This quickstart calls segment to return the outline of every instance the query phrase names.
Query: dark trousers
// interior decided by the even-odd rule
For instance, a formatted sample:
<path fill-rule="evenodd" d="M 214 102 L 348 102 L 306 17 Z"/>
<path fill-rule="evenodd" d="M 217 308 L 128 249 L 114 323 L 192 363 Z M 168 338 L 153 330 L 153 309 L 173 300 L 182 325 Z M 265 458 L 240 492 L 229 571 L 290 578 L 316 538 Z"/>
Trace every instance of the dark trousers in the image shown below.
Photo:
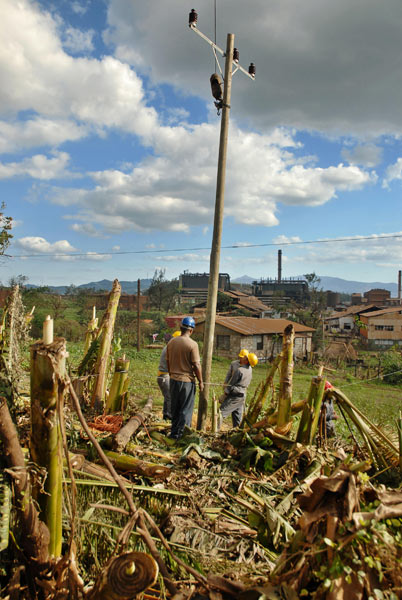
<path fill-rule="evenodd" d="M 166 421 L 171 419 L 171 407 L 170 384 L 170 379 L 169 374 L 165 374 L 157 376 L 157 382 L 164 398 L 163 409 L 163 417 Z"/>
<path fill-rule="evenodd" d="M 220 407 L 219 429 L 220 428 L 223 420 L 225 418 L 231 414 L 233 427 L 239 427 L 243 417 L 244 408 L 245 404 L 245 396 L 235 397 L 227 396 L 223 401 Z"/>
<path fill-rule="evenodd" d="M 172 416 L 172 424 L 170 437 L 178 439 L 183 436 L 184 425 L 191 426 L 194 405 L 196 386 L 194 382 L 185 382 L 174 380 L 170 377 L 170 389 Z"/>

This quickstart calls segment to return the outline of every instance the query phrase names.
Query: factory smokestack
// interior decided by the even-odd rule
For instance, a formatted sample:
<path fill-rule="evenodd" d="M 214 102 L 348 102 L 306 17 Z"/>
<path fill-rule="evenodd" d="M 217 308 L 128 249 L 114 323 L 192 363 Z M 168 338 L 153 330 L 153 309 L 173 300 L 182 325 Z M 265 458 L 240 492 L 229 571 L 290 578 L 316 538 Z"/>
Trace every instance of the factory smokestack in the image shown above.
<path fill-rule="evenodd" d="M 402 276 L 402 272 L 400 269 L 398 272 L 398 298 L 400 304 L 401 302 L 401 286 Z"/>
<path fill-rule="evenodd" d="M 282 277 L 282 250 L 278 250 L 278 275 L 277 280 L 278 278 L 278 283 L 281 283 Z"/>

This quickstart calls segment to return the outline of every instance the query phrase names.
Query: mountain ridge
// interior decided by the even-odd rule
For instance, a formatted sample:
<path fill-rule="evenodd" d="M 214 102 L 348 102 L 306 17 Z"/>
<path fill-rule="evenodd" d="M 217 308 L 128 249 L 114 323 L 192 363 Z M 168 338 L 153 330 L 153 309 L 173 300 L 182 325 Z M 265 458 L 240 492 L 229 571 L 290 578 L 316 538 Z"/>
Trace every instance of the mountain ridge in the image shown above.
<path fill-rule="evenodd" d="M 392 297 L 396 297 L 398 289 L 396 283 L 372 282 L 362 282 L 327 276 L 318 276 L 320 279 L 319 287 L 326 291 L 329 290 L 336 292 L 349 294 L 356 293 L 363 293 L 376 288 L 389 290 Z M 111 291 L 113 282 L 112 280 L 103 279 L 99 281 L 82 284 L 74 287 L 78 290 L 83 289 L 88 289 Z M 120 281 L 122 288 L 122 292 L 128 294 L 137 294 L 137 280 L 133 281 Z M 232 283 L 238 283 L 249 284 L 262 278 L 251 277 L 247 275 L 231 279 Z M 71 286 L 47 286 L 50 291 L 64 295 Z M 141 291 L 146 291 L 153 280 L 149 278 L 141 279 Z M 41 286 L 27 284 L 26 288 L 36 288 Z M 298 279 L 303 279 L 302 275 L 291 278 Z"/>

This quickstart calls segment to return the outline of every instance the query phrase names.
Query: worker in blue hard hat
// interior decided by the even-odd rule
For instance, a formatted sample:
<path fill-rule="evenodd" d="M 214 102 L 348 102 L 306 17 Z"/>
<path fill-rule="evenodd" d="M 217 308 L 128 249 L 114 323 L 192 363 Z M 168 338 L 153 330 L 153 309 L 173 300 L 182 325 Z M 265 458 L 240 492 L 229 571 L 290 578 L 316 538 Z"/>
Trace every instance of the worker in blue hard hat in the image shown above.
<path fill-rule="evenodd" d="M 190 338 L 195 328 L 195 322 L 193 317 L 187 316 L 182 319 L 180 326 L 181 335 L 172 339 L 167 346 L 166 358 L 170 379 L 171 413 L 172 424 L 170 438 L 179 439 L 182 437 L 185 426 L 191 426 L 194 405 L 196 386 L 196 380 L 198 380 L 200 392 L 204 388 L 202 376 L 198 344 Z"/>
<path fill-rule="evenodd" d="M 158 367 L 157 382 L 162 394 L 164 399 L 163 406 L 163 420 L 171 420 L 171 408 L 170 385 L 170 379 L 166 359 L 167 345 L 170 340 L 175 337 L 180 336 L 181 332 L 176 330 L 173 334 L 167 333 L 164 335 L 166 344 L 163 349 L 161 354 L 159 363 Z"/>
<path fill-rule="evenodd" d="M 258 362 L 257 356 L 246 349 L 241 349 L 238 356 L 238 359 L 232 362 L 226 375 L 224 385 L 224 393 L 219 400 L 221 403 L 220 410 L 219 429 L 224 418 L 231 415 L 233 427 L 238 427 L 242 421 L 245 404 L 247 389 L 252 379 L 252 369 Z"/>

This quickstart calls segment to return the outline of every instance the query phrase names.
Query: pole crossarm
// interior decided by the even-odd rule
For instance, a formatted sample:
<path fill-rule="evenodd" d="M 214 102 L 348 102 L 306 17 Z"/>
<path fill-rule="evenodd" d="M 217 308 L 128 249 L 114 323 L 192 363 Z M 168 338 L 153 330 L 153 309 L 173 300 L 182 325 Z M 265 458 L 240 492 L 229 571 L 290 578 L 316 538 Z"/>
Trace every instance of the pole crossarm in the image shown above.
<path fill-rule="evenodd" d="M 195 24 L 191 23 L 189 26 L 193 31 L 210 45 L 213 51 L 216 59 L 216 53 L 219 53 L 222 57 L 226 57 L 226 52 L 222 49 L 205 35 L 201 32 Z M 232 72 L 232 75 L 234 75 L 238 69 L 244 74 L 254 81 L 255 80 L 255 76 L 251 74 L 238 63 L 234 62 L 235 67 Z M 218 64 L 221 72 L 222 71 L 218 62 Z"/>

